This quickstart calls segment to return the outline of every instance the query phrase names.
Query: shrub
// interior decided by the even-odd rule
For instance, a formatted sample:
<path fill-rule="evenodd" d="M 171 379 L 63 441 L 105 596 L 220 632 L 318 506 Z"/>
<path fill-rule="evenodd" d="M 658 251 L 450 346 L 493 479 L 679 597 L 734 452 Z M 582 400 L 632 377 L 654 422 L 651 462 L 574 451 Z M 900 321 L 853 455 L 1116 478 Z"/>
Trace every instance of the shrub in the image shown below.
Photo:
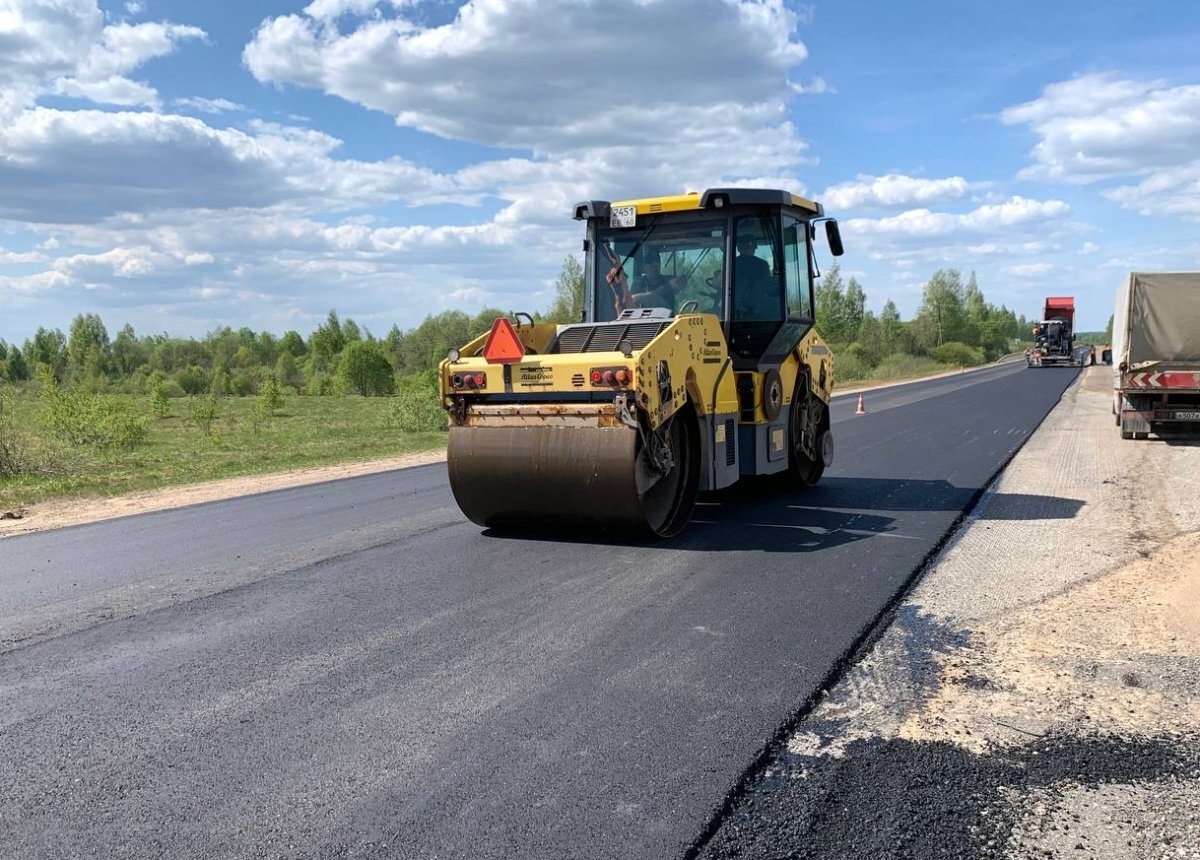
<path fill-rule="evenodd" d="M 307 387 L 307 393 L 312 396 L 327 396 L 335 393 L 334 381 L 328 374 L 317 372 L 312 376 Z"/>
<path fill-rule="evenodd" d="M 107 450 L 132 450 L 145 442 L 149 432 L 144 419 L 133 415 L 127 405 L 111 397 L 94 394 L 80 387 L 62 388 L 55 384 L 43 386 L 42 396 L 47 405 L 43 418 L 44 424 L 57 439 L 73 445 L 88 445 Z"/>
<path fill-rule="evenodd" d="M 258 370 L 243 369 L 234 373 L 231 379 L 231 393 L 236 396 L 249 396 L 257 393 L 258 388 L 260 381 Z"/>
<path fill-rule="evenodd" d="M 835 356 L 839 359 L 843 359 L 852 357 L 863 365 L 868 368 L 872 368 L 877 365 L 881 357 L 866 345 L 858 342 L 854 342 L 844 347 L 839 351 L 835 352 Z"/>
<path fill-rule="evenodd" d="M 157 417 L 164 418 L 168 416 L 170 408 L 169 400 L 165 383 L 161 381 L 157 381 L 151 388 L 150 395 L 150 401 L 152 410 Z"/>
<path fill-rule="evenodd" d="M 176 372 L 176 381 L 184 393 L 189 396 L 193 396 L 203 393 L 208 390 L 210 382 L 204 370 L 197 366 L 193 365 Z"/>
<path fill-rule="evenodd" d="M 12 398 L 6 386 L 0 386 L 0 478 L 13 478 L 30 472 L 31 463 L 25 441 L 18 433 L 12 409 Z"/>
<path fill-rule="evenodd" d="M 944 370 L 944 366 L 926 357 L 913 356 L 906 353 L 893 353 L 885 358 L 872 373 L 872 378 L 883 380 L 890 379 L 907 379 L 931 374 Z"/>
<path fill-rule="evenodd" d="M 353 341 L 346 346 L 342 353 L 337 372 L 338 379 L 347 391 L 365 396 L 377 396 L 391 394 L 395 391 L 395 378 L 391 363 L 375 343 L 366 341 Z"/>
<path fill-rule="evenodd" d="M 447 429 L 447 416 L 439 401 L 440 396 L 435 374 L 431 372 L 402 380 L 398 394 L 389 405 L 385 422 L 388 427 L 403 432 L 418 432 L 443 431 Z"/>
<path fill-rule="evenodd" d="M 211 397 L 189 401 L 188 410 L 188 422 L 195 426 L 208 437 L 213 438 L 213 426 L 218 416 L 216 398 Z"/>
<path fill-rule="evenodd" d="M 278 383 L 273 375 L 265 375 L 259 387 L 258 405 L 268 417 L 274 417 L 276 411 L 284 405 L 284 399 L 280 391 Z"/>
<path fill-rule="evenodd" d="M 291 388 L 294 392 L 299 393 L 303 386 L 303 377 L 300 371 L 294 355 L 290 352 L 284 351 L 280 355 L 276 363 L 275 372 L 275 378 L 279 385 Z"/>
<path fill-rule="evenodd" d="M 852 352 L 835 352 L 833 365 L 835 385 L 867 378 L 871 372 L 871 367 L 864 361 Z"/>
<path fill-rule="evenodd" d="M 982 350 L 976 349 L 959 342 L 950 342 L 931 348 L 927 352 L 930 358 L 939 363 L 956 367 L 963 366 L 975 366 L 983 363 L 985 359 Z"/>
<path fill-rule="evenodd" d="M 6 386 L 0 384 L 0 479 L 27 476 L 47 477 L 67 474 L 78 471 L 79 464 L 76 458 L 70 458 L 58 447 L 34 447 L 18 427 L 12 404 L 14 395 Z"/>
<path fill-rule="evenodd" d="M 156 369 L 150 372 L 143 377 L 144 392 L 150 394 L 154 386 L 164 384 L 167 380 L 167 375 L 161 370 Z"/>
<path fill-rule="evenodd" d="M 228 371 L 225 367 L 221 366 L 214 371 L 209 389 L 210 396 L 219 397 L 229 395 L 232 391 L 232 380 Z"/>

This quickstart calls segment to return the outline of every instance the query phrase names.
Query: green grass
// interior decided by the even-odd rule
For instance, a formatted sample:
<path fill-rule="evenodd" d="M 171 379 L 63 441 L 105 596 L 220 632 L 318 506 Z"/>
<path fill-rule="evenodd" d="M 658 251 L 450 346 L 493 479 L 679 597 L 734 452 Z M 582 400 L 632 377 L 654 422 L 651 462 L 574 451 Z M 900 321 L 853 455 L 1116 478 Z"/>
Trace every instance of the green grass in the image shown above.
<path fill-rule="evenodd" d="M 388 411 L 394 399 L 350 396 L 307 397 L 289 396 L 273 420 L 255 422 L 255 397 L 217 399 L 218 415 L 208 436 L 188 420 L 189 401 L 172 398 L 168 417 L 153 417 L 148 397 L 110 395 L 147 419 L 149 434 L 146 443 L 131 451 L 105 453 L 86 446 L 67 447 L 51 439 L 39 420 L 46 405 L 28 393 L 13 398 L 12 413 L 17 431 L 30 450 L 53 465 L 53 474 L 0 479 L 0 510 L 52 499 L 107 496 L 228 477 L 269 473 L 298 468 L 369 460 L 440 448 L 447 441 L 445 432 L 401 432 L 388 426 Z"/>
<path fill-rule="evenodd" d="M 877 366 L 873 368 L 853 355 L 839 356 L 835 349 L 834 368 L 835 388 L 857 387 L 864 384 L 915 379 L 959 369 L 957 365 L 942 364 L 923 356 L 912 356 L 898 353 L 888 356 Z"/>

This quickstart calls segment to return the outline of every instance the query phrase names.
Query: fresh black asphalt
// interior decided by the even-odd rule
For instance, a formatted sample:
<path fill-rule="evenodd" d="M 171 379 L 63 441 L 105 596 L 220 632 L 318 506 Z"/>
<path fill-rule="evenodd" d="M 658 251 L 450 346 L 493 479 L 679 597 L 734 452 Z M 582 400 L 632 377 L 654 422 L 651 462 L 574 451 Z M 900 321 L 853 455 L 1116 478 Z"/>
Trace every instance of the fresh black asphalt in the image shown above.
<path fill-rule="evenodd" d="M 464 520 L 450 497 L 442 464 L 0 540 L 0 857 L 115 857 L 661 858 L 681 856 L 718 822 L 724 800 L 780 727 L 788 723 L 932 551 L 978 492 L 1056 403 L 1075 371 L 1004 366 L 867 394 L 868 415 L 854 415 L 855 397 L 834 401 L 837 463 L 820 486 L 804 493 L 757 481 L 704 501 L 692 526 L 677 539 L 655 544 L 490 534 Z"/>

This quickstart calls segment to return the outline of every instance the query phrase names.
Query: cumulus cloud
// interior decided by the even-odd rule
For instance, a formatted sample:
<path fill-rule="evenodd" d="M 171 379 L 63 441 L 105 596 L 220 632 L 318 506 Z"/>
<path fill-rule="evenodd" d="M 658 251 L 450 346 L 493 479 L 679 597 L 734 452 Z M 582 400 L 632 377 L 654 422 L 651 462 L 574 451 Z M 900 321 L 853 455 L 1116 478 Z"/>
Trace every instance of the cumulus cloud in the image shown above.
<path fill-rule="evenodd" d="M 1105 192 L 1105 196 L 1132 210 L 1144 215 L 1172 215 L 1200 221 L 1200 157 L 1194 163 L 1154 170 L 1149 177 L 1136 184 L 1119 187 Z"/>
<path fill-rule="evenodd" d="M 448 199 L 456 194 L 453 181 L 399 159 L 373 162 L 334 159 L 339 140 L 316 131 L 255 123 L 250 131 L 212 128 L 196 118 L 142 112 L 72 111 L 36 108 L 20 114 L 8 127 L 0 129 L 0 218 L 39 223 L 78 223 L 96 221 L 123 213 L 145 214 L 168 209 L 223 209 L 305 203 L 334 210 L 373 203 L 400 201 L 417 203 Z"/>
<path fill-rule="evenodd" d="M 34 251 L 16 252 L 0 247 L 0 264 L 20 264 L 39 263 L 47 261 L 45 255 L 39 251 Z"/>
<path fill-rule="evenodd" d="M 794 35 L 799 19 L 781 0 L 618 0 L 602 3 L 579 3 L 568 0 L 475 0 L 464 5 L 449 25 L 425 27 L 399 9 L 387 16 L 379 3 L 318 0 L 301 15 L 287 15 L 265 20 L 244 52 L 244 62 L 259 81 L 313 88 L 394 116 L 399 124 L 449 138 L 545 153 L 622 142 L 628 146 L 701 128 L 711 140 L 715 127 L 736 138 L 749 119 L 753 130 L 768 116 L 781 121 L 780 85 L 807 51 Z M 360 15 L 344 33 L 327 18 L 349 12 Z"/>
<path fill-rule="evenodd" d="M 0 294 L 7 292 L 28 295 L 39 293 L 66 286 L 70 282 L 70 278 L 62 272 L 51 270 L 30 275 L 14 276 L 0 275 Z"/>
<path fill-rule="evenodd" d="M 1055 200 L 1041 201 L 1015 196 L 1003 203 L 983 205 L 967 213 L 934 212 L 926 208 L 910 210 L 897 215 L 878 219 L 851 219 L 846 222 L 846 229 L 852 234 L 861 236 L 930 238 L 958 234 L 984 233 L 1061 219 L 1071 210 L 1066 202 Z"/>
<path fill-rule="evenodd" d="M 92 100 L 100 103 L 130 106 L 156 104 L 157 93 L 150 85 L 130 79 L 128 75 L 148 60 L 169 54 L 184 40 L 205 38 L 202 28 L 165 22 L 107 24 L 95 0 L 9 0 L 0 17 L 0 97 L 0 117 L 32 104 L 38 96 L 51 93 Z"/>
<path fill-rule="evenodd" d="M 188 107 L 200 112 L 210 114 L 217 114 L 234 111 L 241 112 L 250 110 L 247 106 L 222 98 L 191 97 L 177 98 L 174 103 L 182 107 Z"/>
<path fill-rule="evenodd" d="M 794 92 L 804 95 L 816 95 L 837 92 L 823 77 L 816 76 L 807 83 L 792 83 L 791 86 Z"/>
<path fill-rule="evenodd" d="M 1005 267 L 1003 270 L 1006 274 L 1019 278 L 1034 278 L 1043 277 L 1056 271 L 1059 267 L 1053 263 L 1045 262 L 1034 262 Z"/>
<path fill-rule="evenodd" d="M 1027 179 L 1052 179 L 1081 184 L 1138 177 L 1139 182 L 1107 190 L 1105 195 L 1131 209 L 1147 214 L 1165 214 L 1200 219 L 1197 192 L 1200 188 L 1200 85 L 1172 86 L 1161 80 L 1127 80 L 1104 74 L 1092 74 L 1049 85 L 1038 99 L 1003 110 L 999 118 L 1008 125 L 1026 125 L 1040 138 L 1031 152 L 1035 163 L 1020 174 Z"/>
<path fill-rule="evenodd" d="M 980 187 L 980 183 L 971 183 L 959 176 L 935 179 L 918 178 L 900 174 L 889 174 L 882 176 L 860 175 L 853 181 L 830 186 L 821 199 L 832 212 L 856 209 L 889 209 L 931 205 L 964 199 L 974 187 Z"/>

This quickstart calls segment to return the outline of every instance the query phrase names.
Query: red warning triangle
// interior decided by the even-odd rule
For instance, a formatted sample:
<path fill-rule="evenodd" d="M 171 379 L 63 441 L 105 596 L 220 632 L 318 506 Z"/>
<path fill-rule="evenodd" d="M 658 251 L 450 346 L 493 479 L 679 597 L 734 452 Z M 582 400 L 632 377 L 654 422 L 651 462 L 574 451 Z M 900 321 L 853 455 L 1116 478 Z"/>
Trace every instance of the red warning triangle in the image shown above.
<path fill-rule="evenodd" d="M 483 355 L 488 363 L 501 364 L 509 364 L 521 361 L 525 353 L 524 347 L 508 318 L 496 318 L 484 348 Z"/>

